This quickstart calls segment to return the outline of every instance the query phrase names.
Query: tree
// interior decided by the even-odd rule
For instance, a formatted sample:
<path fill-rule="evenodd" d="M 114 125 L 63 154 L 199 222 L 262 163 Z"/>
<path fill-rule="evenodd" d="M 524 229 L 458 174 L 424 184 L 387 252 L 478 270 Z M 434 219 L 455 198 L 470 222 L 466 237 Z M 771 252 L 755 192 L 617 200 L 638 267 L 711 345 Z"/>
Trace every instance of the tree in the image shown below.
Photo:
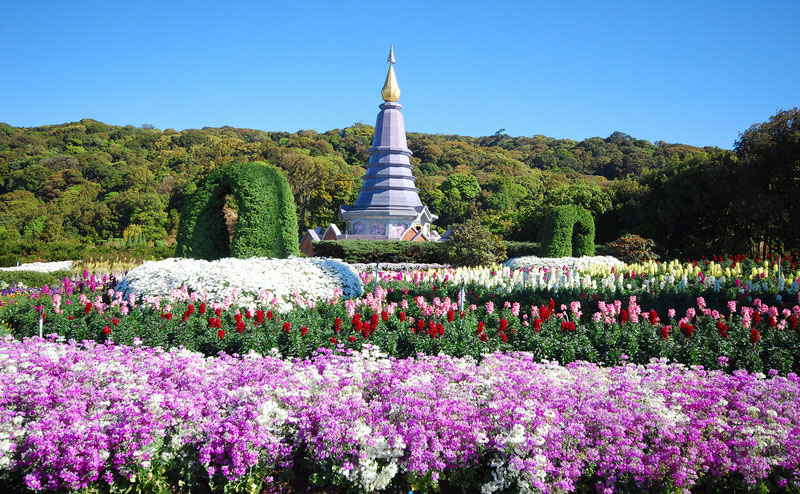
<path fill-rule="evenodd" d="M 781 111 L 764 123 L 753 125 L 742 134 L 734 147 L 742 166 L 739 171 L 745 179 L 750 209 L 749 222 L 754 227 L 752 239 L 763 255 L 766 249 L 774 253 L 778 251 L 798 251 L 800 244 L 800 206 L 797 199 L 800 194 L 800 108 Z"/>

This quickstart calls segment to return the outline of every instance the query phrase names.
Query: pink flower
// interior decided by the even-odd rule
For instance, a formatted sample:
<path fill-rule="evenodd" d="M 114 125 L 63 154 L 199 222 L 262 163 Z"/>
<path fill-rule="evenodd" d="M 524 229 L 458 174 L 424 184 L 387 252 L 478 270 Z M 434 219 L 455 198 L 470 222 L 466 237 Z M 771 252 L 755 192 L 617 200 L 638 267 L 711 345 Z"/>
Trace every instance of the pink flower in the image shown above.
<path fill-rule="evenodd" d="M 670 318 L 674 318 L 676 314 L 676 313 L 675 309 L 668 309 L 668 317 Z"/>
<path fill-rule="evenodd" d="M 494 304 L 492 301 L 488 301 L 486 304 L 486 310 L 489 315 L 493 314 L 494 310 Z"/>

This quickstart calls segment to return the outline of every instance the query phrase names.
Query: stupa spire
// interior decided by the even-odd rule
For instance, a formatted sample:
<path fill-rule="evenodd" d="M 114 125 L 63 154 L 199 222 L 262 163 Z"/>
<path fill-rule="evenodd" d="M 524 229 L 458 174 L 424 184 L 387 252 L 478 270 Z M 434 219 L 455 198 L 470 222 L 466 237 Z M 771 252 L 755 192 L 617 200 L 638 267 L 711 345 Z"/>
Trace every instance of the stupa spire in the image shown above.
<path fill-rule="evenodd" d="M 393 45 L 390 45 L 390 52 L 387 61 L 390 65 L 383 88 L 382 89 L 381 94 L 384 101 L 389 102 L 397 102 L 401 93 L 393 67 L 396 62 L 394 56 Z"/>
<path fill-rule="evenodd" d="M 401 105 L 396 102 L 400 94 L 393 68 L 395 60 L 392 46 L 387 61 L 390 66 L 382 92 L 383 102 L 376 120 L 372 146 L 368 151 L 369 158 L 362 184 L 354 204 L 341 207 L 339 217 L 347 222 L 346 234 L 339 238 L 365 238 L 391 240 L 398 240 L 407 236 L 406 240 L 412 240 L 418 234 L 425 234 L 427 239 L 438 239 L 438 235 L 430 231 L 430 223 L 437 218 L 422 204 L 410 161 L 411 151 L 408 147 Z"/>

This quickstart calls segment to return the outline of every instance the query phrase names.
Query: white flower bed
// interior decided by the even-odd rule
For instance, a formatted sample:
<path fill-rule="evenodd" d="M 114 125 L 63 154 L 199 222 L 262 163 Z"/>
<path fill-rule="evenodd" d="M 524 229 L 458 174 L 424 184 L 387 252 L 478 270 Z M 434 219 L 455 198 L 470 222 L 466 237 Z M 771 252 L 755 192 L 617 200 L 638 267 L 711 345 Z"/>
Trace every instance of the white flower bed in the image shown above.
<path fill-rule="evenodd" d="M 503 265 L 512 269 L 539 268 L 554 268 L 566 266 L 570 266 L 574 268 L 583 268 L 595 265 L 611 265 L 624 266 L 623 262 L 611 256 L 585 256 L 578 258 L 572 257 L 550 258 L 545 258 L 533 256 L 526 256 L 508 259 Z"/>
<path fill-rule="evenodd" d="M 287 259 L 255 258 L 245 259 L 229 258 L 212 261 L 172 258 L 160 261 L 147 262 L 129 271 L 115 289 L 126 294 L 134 293 L 143 296 L 169 296 L 184 287 L 211 302 L 248 304 L 258 299 L 273 301 L 280 310 L 291 309 L 292 302 L 301 303 L 334 297 L 337 291 L 342 291 L 345 297 L 359 297 L 362 292 L 362 285 L 356 271 L 345 263 L 333 259 L 292 257 Z"/>
<path fill-rule="evenodd" d="M 44 273 L 65 270 L 71 270 L 73 265 L 73 261 L 60 261 L 56 262 L 41 262 L 27 263 L 17 266 L 0 268 L 0 271 L 32 271 Z"/>
<path fill-rule="evenodd" d="M 403 271 L 401 272 L 434 269 L 443 269 L 449 266 L 444 264 L 408 263 L 384 263 L 382 262 L 378 264 L 379 271 Z M 349 265 L 360 272 L 367 273 L 375 272 L 375 263 L 352 263 Z"/>

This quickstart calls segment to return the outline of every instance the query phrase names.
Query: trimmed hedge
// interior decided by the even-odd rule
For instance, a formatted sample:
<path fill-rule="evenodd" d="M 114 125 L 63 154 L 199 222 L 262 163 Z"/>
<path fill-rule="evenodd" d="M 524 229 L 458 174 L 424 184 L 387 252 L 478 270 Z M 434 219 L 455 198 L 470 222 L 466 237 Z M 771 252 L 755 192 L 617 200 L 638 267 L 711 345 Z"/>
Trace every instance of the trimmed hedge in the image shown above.
<path fill-rule="evenodd" d="M 338 258 L 350 263 L 371 263 L 375 261 L 397 263 L 420 263 L 443 264 L 447 263 L 446 252 L 448 242 L 409 242 L 366 240 L 331 240 L 314 242 L 313 247 L 316 256 Z M 540 255 L 540 244 L 532 242 L 505 242 L 507 258 L 534 255 Z"/>
<path fill-rule="evenodd" d="M 512 258 L 528 256 L 539 256 L 541 251 L 541 246 L 539 243 L 518 241 L 504 241 L 504 242 L 508 259 Z"/>
<path fill-rule="evenodd" d="M 46 262 L 71 260 L 75 261 L 90 258 L 114 258 L 121 255 L 144 259 L 152 259 L 157 260 L 174 257 L 175 253 L 174 245 L 168 246 L 161 240 L 162 245 L 151 246 L 141 245 L 129 247 L 120 246 L 118 247 L 65 242 L 17 242 L 0 244 L 0 267 L 14 267 L 17 263 L 36 262 Z"/>
<path fill-rule="evenodd" d="M 312 243 L 316 256 L 337 258 L 349 263 L 365 263 L 380 262 L 401 263 L 405 262 L 412 263 L 444 263 L 444 242 L 418 242 L 371 240 L 329 240 Z"/>
<path fill-rule="evenodd" d="M 541 251 L 543 257 L 570 257 L 593 256 L 595 252 L 594 238 L 595 234 L 595 227 L 593 217 L 589 211 L 576 205 L 555 206 L 546 218 L 543 227 L 543 235 Z"/>
<path fill-rule="evenodd" d="M 294 199 L 286 178 L 275 168 L 264 162 L 238 164 L 216 169 L 205 177 L 198 185 L 196 192 L 187 200 L 182 212 L 178 231 L 176 252 L 178 256 L 211 260 L 228 257 L 247 258 L 256 256 L 261 257 L 285 258 L 291 255 L 299 255 L 298 229 Z M 230 193 L 233 197 L 239 212 L 236 230 L 230 242 L 222 210 L 225 196 Z"/>
<path fill-rule="evenodd" d="M 58 271 L 46 273 L 34 271 L 0 271 L 0 285 L 4 283 L 8 284 L 17 283 L 22 283 L 27 287 L 38 287 L 58 285 L 66 277 L 70 277 L 72 273 L 67 269 L 62 271 Z"/>

